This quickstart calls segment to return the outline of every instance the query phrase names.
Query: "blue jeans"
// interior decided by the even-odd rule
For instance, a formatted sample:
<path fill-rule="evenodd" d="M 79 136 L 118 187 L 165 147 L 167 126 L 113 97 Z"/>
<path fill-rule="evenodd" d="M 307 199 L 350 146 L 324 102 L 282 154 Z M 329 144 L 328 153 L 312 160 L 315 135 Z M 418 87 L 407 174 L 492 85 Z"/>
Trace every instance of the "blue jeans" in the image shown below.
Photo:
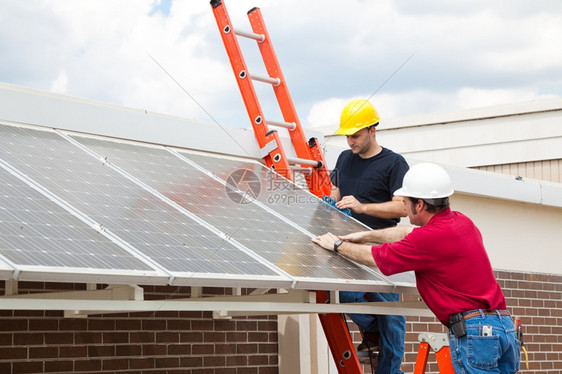
<path fill-rule="evenodd" d="M 379 332 L 381 337 L 376 374 L 404 374 L 400 367 L 404 353 L 405 326 L 405 316 L 388 315 L 348 314 L 355 324 L 364 332 Z M 361 302 L 394 301 L 399 301 L 400 295 L 396 293 L 386 293 L 358 292 L 340 291 L 340 303 Z"/>
<path fill-rule="evenodd" d="M 520 370 L 520 343 L 517 339 L 514 325 L 511 316 L 497 315 L 490 315 L 482 313 L 478 316 L 466 320 L 467 335 L 457 339 L 449 331 L 451 357 L 454 369 L 456 374 L 515 373 Z M 486 336 L 482 335 L 489 331 L 491 325 L 491 335 Z M 462 314 L 470 313 L 475 311 L 470 311 Z"/>

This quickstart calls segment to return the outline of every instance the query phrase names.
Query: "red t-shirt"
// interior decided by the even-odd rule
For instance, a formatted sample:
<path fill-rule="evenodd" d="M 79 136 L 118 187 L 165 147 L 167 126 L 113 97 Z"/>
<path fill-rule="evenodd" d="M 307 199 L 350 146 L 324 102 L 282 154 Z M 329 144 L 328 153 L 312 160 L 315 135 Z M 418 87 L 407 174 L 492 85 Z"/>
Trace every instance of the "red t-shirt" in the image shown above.
<path fill-rule="evenodd" d="M 443 324 L 447 325 L 451 314 L 476 309 L 506 309 L 504 296 L 494 276 L 490 262 L 483 244 L 481 233 L 471 220 L 461 213 L 448 209 L 433 216 L 425 226 L 416 228 L 401 241 L 372 247 L 372 253 L 377 264 L 383 274 L 388 275 L 414 270 L 416 276 L 417 288 L 421 296 L 430 309 Z"/>

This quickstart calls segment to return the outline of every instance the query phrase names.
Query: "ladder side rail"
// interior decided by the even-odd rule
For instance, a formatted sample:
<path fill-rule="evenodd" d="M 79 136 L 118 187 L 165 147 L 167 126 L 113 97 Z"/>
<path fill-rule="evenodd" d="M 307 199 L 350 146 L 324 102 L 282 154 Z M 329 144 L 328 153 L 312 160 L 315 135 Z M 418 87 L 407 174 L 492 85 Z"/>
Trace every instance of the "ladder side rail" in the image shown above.
<path fill-rule="evenodd" d="M 266 165 L 273 168 L 280 174 L 290 180 L 294 180 L 292 173 L 279 136 L 276 131 L 269 131 L 251 79 L 239 45 L 236 34 L 232 25 L 224 3 L 220 0 L 212 0 L 211 4 L 214 16 L 216 21 L 240 91 L 260 149 L 267 149 L 267 154 L 263 156 Z"/>
<path fill-rule="evenodd" d="M 341 314 L 330 313 L 328 314 L 318 314 L 322 326 L 339 374 L 362 374 L 363 372 L 361 365 L 358 358 L 343 315 Z M 316 291 L 317 303 L 326 303 L 328 299 L 326 291 Z"/>
<path fill-rule="evenodd" d="M 283 75 L 277 58 L 272 45 L 270 37 L 266 28 L 265 23 L 259 8 L 253 8 L 248 12 L 248 16 L 253 32 L 260 35 L 264 35 L 264 40 L 257 43 L 264 62 L 268 76 L 279 80 L 279 84 L 273 85 L 274 91 L 278 101 L 285 122 L 291 123 L 293 122 L 297 124 L 296 129 L 290 132 L 293 143 L 304 144 L 307 142 L 298 118 Z M 295 149 L 298 158 L 311 158 L 308 149 Z"/>
<path fill-rule="evenodd" d="M 312 180 L 306 180 L 312 188 L 309 187 L 312 193 L 323 199 L 324 196 L 331 196 L 332 188 L 332 183 L 330 177 L 330 173 L 327 167 L 327 163 L 324 157 L 322 150 L 317 138 L 310 138 L 308 144 L 309 148 L 312 154 L 312 159 L 322 162 L 322 167 L 314 168 L 315 172 L 311 176 Z"/>
<path fill-rule="evenodd" d="M 285 122 L 290 123 L 295 123 L 295 130 L 288 131 L 298 158 L 318 161 L 319 163 L 314 169 L 312 175 L 306 177 L 310 192 L 320 197 L 324 195 L 330 195 L 332 186 L 329 178 L 326 178 L 327 172 L 326 162 L 318 146 L 316 150 L 312 150 L 310 145 L 307 140 L 301 125 L 278 60 L 273 48 L 263 17 L 259 8 L 253 8 L 248 12 L 248 16 L 252 29 L 255 34 L 264 36 L 263 41 L 258 41 L 258 46 L 268 73 L 269 77 L 279 79 L 280 83 L 272 86 Z"/>
<path fill-rule="evenodd" d="M 440 374 L 455 374 L 455 372 L 452 363 L 449 346 L 445 346 L 435 353 L 438 366 Z"/>
<path fill-rule="evenodd" d="M 428 343 L 426 342 L 420 342 L 416 361 L 414 368 L 414 374 L 425 374 L 426 370 L 427 361 L 428 361 L 430 347 Z"/>
<path fill-rule="evenodd" d="M 448 343 L 448 338 L 446 341 L 442 340 L 435 340 L 431 343 L 432 340 L 426 341 L 424 340 L 420 341 L 417 358 L 414 369 L 414 374 L 425 374 L 430 348 L 430 347 L 434 349 L 439 371 L 440 374 L 455 374 L 451 359 L 450 350 Z M 421 336 L 425 334 L 420 334 Z"/>

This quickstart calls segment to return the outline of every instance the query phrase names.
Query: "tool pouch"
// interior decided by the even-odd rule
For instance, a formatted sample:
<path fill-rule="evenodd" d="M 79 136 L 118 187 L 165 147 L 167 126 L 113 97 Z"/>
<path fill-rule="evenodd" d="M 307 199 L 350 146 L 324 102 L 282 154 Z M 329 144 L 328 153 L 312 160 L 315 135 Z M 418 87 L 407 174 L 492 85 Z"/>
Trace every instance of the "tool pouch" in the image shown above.
<path fill-rule="evenodd" d="M 457 339 L 466 335 L 466 325 L 465 320 L 462 314 L 463 313 L 456 313 L 450 317 L 449 323 L 450 327 L 450 330 Z"/>

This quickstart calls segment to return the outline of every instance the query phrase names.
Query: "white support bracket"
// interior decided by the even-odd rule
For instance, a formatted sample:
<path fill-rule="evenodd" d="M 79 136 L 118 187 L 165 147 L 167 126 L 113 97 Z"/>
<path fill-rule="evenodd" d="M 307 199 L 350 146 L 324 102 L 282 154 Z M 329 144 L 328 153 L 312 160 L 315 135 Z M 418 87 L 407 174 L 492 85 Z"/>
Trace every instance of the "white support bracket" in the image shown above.
<path fill-rule="evenodd" d="M 106 301 L 144 301 L 144 289 L 136 285 L 110 285 L 104 289 L 97 290 L 95 284 L 88 284 L 86 290 L 82 291 L 69 291 L 27 294 L 17 294 L 17 281 L 8 280 L 6 283 L 6 296 L 0 299 L 0 304 L 5 303 L 9 304 L 11 303 L 18 304 L 18 300 L 27 300 L 39 304 L 48 304 L 48 300 L 56 300 L 60 306 L 66 306 L 70 304 L 80 304 L 81 301 L 97 301 L 101 304 Z M 65 317 L 77 318 L 86 317 L 90 314 L 101 314 L 106 312 L 104 310 L 96 311 L 90 311 L 83 313 L 78 310 L 55 307 L 54 310 L 63 310 Z"/>
<path fill-rule="evenodd" d="M 195 299 L 202 297 L 202 293 L 203 293 L 202 287 L 191 286 L 191 291 L 190 298 Z"/>
<path fill-rule="evenodd" d="M 278 149 L 278 145 L 276 140 L 272 140 L 259 150 L 259 154 L 261 158 L 265 158 L 267 156 L 272 152 L 277 149 Z"/>
<path fill-rule="evenodd" d="M 144 301 L 144 289 L 136 285 L 110 285 L 102 290 L 93 289 L 86 291 L 70 292 L 51 294 L 44 294 L 46 298 L 53 298 L 60 299 L 60 296 L 71 298 L 78 298 L 83 297 L 88 300 L 94 299 L 95 300 L 127 300 Z M 64 313 L 65 318 L 85 318 L 89 316 L 89 314 L 102 314 L 104 311 L 89 311 L 85 313 L 78 310 L 65 310 Z"/>
<path fill-rule="evenodd" d="M 18 281 L 15 279 L 7 279 L 5 282 L 5 296 L 14 296 L 18 294 Z"/>
<path fill-rule="evenodd" d="M 212 311 L 216 318 L 227 318 L 235 316 L 252 316 L 298 314 L 343 313 L 403 315 L 408 316 L 434 316 L 423 302 L 380 302 L 358 303 L 336 303 L 320 304 L 316 303 L 316 292 L 292 289 L 287 292 L 248 295 L 240 296 L 220 296 L 193 298 L 150 300 L 143 300 L 143 289 L 137 286 L 126 286 L 111 286 L 104 290 L 60 292 L 55 293 L 33 294 L 0 297 L 0 310 L 59 310 L 66 311 L 65 316 L 70 317 L 83 317 L 94 314 L 126 313 L 163 311 Z"/>
<path fill-rule="evenodd" d="M 241 296 L 231 297 L 227 296 L 223 297 L 212 297 L 213 301 L 231 300 L 236 302 L 241 301 L 256 302 L 274 305 L 274 304 L 285 305 L 296 303 L 314 304 L 316 301 L 316 297 L 314 292 L 302 290 L 280 290 L 280 292 L 272 294 L 261 292 L 268 292 L 264 289 L 260 292 L 246 296 Z M 263 315 L 259 312 L 256 314 L 247 311 L 237 312 L 226 310 L 215 310 L 213 313 L 213 319 L 231 319 L 233 316 L 248 315 L 249 312 L 252 315 Z M 266 314 L 279 314 L 270 312 L 264 313 Z"/>
<path fill-rule="evenodd" d="M 443 347 L 449 347 L 449 337 L 447 333 L 435 333 L 429 332 L 427 333 L 421 333 L 418 335 L 418 339 L 420 342 L 424 342 L 428 343 L 435 352 L 439 352 Z"/>

